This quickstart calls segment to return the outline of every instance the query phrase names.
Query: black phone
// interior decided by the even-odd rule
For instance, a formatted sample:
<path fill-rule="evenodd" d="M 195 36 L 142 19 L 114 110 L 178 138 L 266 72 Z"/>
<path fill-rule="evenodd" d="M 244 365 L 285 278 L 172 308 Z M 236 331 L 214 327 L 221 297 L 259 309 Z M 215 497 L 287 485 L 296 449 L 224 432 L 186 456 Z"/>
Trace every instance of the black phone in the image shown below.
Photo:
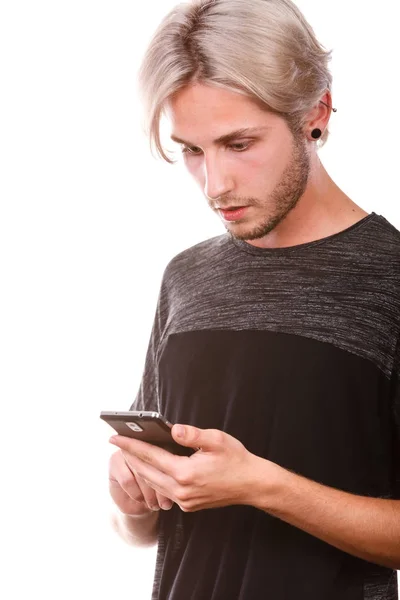
<path fill-rule="evenodd" d="M 102 411 L 99 417 L 105 421 L 120 435 L 140 440 L 156 445 L 165 449 L 174 454 L 184 456 L 191 456 L 196 450 L 182 446 L 176 442 L 171 435 L 172 424 L 158 412 L 144 411 L 134 411 L 120 412 Z"/>

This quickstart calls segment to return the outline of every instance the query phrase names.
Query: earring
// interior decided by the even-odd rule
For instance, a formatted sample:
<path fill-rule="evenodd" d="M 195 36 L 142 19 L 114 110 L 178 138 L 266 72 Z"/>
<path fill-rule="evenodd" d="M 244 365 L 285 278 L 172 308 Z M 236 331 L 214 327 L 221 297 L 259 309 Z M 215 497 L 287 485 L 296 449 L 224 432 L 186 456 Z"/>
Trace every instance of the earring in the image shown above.
<path fill-rule="evenodd" d="M 317 139 L 321 137 L 322 133 L 322 131 L 320 129 L 316 128 L 311 133 L 311 137 L 312 135 L 313 139 Z"/>

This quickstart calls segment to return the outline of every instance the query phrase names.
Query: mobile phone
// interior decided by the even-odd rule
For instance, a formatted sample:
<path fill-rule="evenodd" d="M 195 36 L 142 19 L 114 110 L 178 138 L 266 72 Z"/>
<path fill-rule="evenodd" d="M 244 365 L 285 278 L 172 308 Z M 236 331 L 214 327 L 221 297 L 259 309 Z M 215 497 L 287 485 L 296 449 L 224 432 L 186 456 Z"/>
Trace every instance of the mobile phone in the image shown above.
<path fill-rule="evenodd" d="M 99 417 L 105 421 L 120 435 L 140 440 L 163 448 L 174 454 L 184 456 L 191 456 L 196 450 L 182 446 L 173 439 L 171 433 L 172 424 L 158 412 L 144 411 L 134 411 L 120 412 L 102 411 Z"/>

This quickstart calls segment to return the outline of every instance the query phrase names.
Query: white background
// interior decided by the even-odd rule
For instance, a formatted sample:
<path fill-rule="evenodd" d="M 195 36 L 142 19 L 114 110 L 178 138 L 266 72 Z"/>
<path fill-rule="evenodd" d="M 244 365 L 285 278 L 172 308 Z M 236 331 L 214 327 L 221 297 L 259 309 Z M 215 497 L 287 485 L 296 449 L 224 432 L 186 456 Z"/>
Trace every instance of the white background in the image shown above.
<path fill-rule="evenodd" d="M 140 380 L 162 272 L 168 261 L 178 252 L 202 240 L 226 232 L 219 220 L 209 209 L 199 189 L 179 165 L 170 166 L 152 158 L 142 133 L 136 86 L 136 74 L 143 52 L 155 27 L 175 2 L 166 1 L 140 2 L 92 0 L 3 0 L 0 5 L 0 278 L 1 459 L 2 463 L 1 525 L 2 568 L 0 596 L 9 600 L 30 597 L 46 600 L 123 597 L 144 600 L 150 597 L 155 549 L 138 550 L 125 545 L 110 528 L 107 470 L 110 428 L 98 418 L 100 410 L 127 409 L 136 394 Z M 400 229 L 398 170 L 400 125 L 398 117 L 398 27 L 393 0 L 379 2 L 302 0 L 298 2 L 324 46 L 334 50 L 331 68 L 334 77 L 333 102 L 339 111 L 331 118 L 331 138 L 319 156 L 340 188 L 367 211 L 377 211 Z"/>

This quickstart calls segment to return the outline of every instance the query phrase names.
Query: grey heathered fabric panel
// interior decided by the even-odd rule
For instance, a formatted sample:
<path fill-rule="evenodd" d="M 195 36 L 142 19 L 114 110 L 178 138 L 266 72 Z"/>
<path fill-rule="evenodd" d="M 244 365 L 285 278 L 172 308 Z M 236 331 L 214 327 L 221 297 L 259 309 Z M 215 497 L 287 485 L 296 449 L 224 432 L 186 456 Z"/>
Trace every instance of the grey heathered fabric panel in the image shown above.
<path fill-rule="evenodd" d="M 353 227 L 351 231 L 326 238 L 326 242 L 299 246 L 296 252 L 290 249 L 274 249 L 270 252 L 253 247 L 258 253 L 242 251 L 227 234 L 203 242 L 177 255 L 169 264 L 166 271 L 166 286 L 169 306 L 161 305 L 161 315 L 164 319 L 161 341 L 169 334 L 198 329 L 267 329 L 306 336 L 327 342 L 371 360 L 389 377 L 393 368 L 395 348 L 400 328 L 400 232 L 385 224 L 377 215 Z"/>
<path fill-rule="evenodd" d="M 397 571 L 387 569 L 387 575 L 381 574 L 383 573 L 378 571 L 376 575 L 372 574 L 368 576 L 364 583 L 363 596 L 363 600 L 398 600 L 398 592 Z"/>
<path fill-rule="evenodd" d="M 132 407 L 151 410 L 158 409 L 157 363 L 164 342 L 169 334 L 202 329 L 266 329 L 304 336 L 329 343 L 373 362 L 388 378 L 393 377 L 395 353 L 399 338 L 400 324 L 400 232 L 382 216 L 373 213 L 344 231 L 320 240 L 288 248 L 261 249 L 234 239 L 227 233 L 194 245 L 175 256 L 167 265 L 163 277 L 141 385 Z"/>

